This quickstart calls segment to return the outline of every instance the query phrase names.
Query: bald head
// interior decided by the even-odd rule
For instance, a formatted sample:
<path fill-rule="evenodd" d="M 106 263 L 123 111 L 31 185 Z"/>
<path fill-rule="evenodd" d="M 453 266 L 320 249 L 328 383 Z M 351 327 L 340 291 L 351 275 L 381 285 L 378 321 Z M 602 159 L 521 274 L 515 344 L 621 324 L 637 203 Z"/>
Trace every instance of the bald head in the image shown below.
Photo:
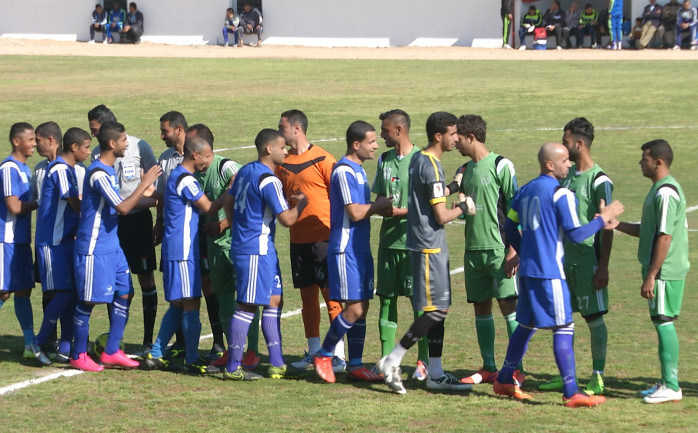
<path fill-rule="evenodd" d="M 538 155 L 538 159 L 540 166 L 541 174 L 549 175 L 561 180 L 565 179 L 567 177 L 571 163 L 569 159 L 569 154 L 567 149 L 563 144 L 555 142 L 549 142 L 541 146 Z"/>
<path fill-rule="evenodd" d="M 197 136 L 190 137 L 185 141 L 184 148 L 184 158 L 190 159 L 195 151 L 200 153 L 206 148 L 210 148 L 210 144 L 202 138 Z"/>

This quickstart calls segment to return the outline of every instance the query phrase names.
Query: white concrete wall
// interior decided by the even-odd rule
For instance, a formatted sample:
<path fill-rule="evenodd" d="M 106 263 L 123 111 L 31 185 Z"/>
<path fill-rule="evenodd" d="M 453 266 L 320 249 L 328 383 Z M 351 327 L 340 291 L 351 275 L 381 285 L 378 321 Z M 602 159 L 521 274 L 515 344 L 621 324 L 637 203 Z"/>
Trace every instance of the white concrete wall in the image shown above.
<path fill-rule="evenodd" d="M 491 0 L 263 0 L 264 24 L 264 42 L 272 44 L 330 46 L 365 46 L 372 47 L 417 45 L 422 46 L 470 46 L 474 39 L 490 40 L 495 46 L 501 37 L 500 2 Z M 87 40 L 94 0 L 0 0 L 0 37 L 15 37 L 63 40 Z M 136 0 L 145 18 L 145 32 L 143 39 L 147 41 L 178 44 L 199 44 L 219 42 L 225 11 L 231 0 Z M 647 0 L 624 0 L 633 5 L 633 16 L 640 14 Z M 540 0 L 532 3 L 545 11 L 551 0 Z M 104 0 L 106 9 L 111 9 L 111 0 Z M 571 0 L 563 0 L 561 5 L 566 9 Z M 595 4 L 602 4 L 607 0 L 588 0 Z M 517 1 L 525 9 L 530 4 Z M 587 0 L 577 0 L 581 5 Z"/>

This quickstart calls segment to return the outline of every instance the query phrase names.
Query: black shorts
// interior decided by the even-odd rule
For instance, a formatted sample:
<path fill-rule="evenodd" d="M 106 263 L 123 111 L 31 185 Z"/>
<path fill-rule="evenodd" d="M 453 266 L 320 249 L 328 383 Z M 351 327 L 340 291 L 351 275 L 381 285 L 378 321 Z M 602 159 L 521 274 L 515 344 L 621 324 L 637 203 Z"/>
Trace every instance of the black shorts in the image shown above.
<path fill-rule="evenodd" d="M 302 288 L 316 283 L 321 287 L 328 287 L 327 255 L 328 247 L 328 241 L 304 244 L 290 244 L 290 252 L 293 283 L 295 288 Z"/>
<path fill-rule="evenodd" d="M 130 269 L 133 274 L 146 274 L 156 269 L 156 263 L 155 248 L 153 244 L 153 219 L 149 208 L 135 213 L 126 215 L 120 215 L 118 219 L 118 237 L 128 263 Z"/>

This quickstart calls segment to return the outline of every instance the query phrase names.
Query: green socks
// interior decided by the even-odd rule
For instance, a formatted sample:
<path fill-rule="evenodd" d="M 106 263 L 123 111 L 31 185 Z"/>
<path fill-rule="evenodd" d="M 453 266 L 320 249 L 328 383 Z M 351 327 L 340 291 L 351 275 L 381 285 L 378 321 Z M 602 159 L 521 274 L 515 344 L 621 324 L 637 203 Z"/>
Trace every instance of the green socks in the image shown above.
<path fill-rule="evenodd" d="M 673 322 L 655 322 L 654 325 L 657 331 L 659 343 L 658 351 L 661 367 L 662 378 L 666 384 L 667 387 L 675 391 L 679 391 L 678 375 L 679 343 L 675 327 Z"/>
<path fill-rule="evenodd" d="M 382 357 L 386 356 L 393 350 L 395 343 L 395 338 L 397 327 L 397 297 L 382 297 L 381 295 L 380 300 L 379 327 L 379 331 L 381 343 Z"/>
<path fill-rule="evenodd" d="M 493 315 L 489 314 L 487 315 L 476 315 L 475 320 L 477 338 L 483 362 L 484 369 L 490 372 L 493 372 L 497 370 L 494 353 L 495 329 Z"/>
<path fill-rule="evenodd" d="M 590 334 L 591 345 L 592 365 L 592 370 L 600 372 L 604 371 L 606 359 L 606 355 L 608 336 L 607 328 L 603 316 L 588 323 Z"/>

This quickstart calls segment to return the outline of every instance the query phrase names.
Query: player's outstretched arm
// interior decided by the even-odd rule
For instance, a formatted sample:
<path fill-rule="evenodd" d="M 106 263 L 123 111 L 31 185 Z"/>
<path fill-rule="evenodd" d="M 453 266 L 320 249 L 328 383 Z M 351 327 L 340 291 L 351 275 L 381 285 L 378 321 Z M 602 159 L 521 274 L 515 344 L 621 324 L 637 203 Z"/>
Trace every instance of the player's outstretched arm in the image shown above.
<path fill-rule="evenodd" d="M 141 182 L 133 193 L 119 204 L 115 206 L 115 208 L 119 214 L 124 215 L 128 214 L 131 210 L 135 208 L 148 188 L 155 182 L 162 172 L 162 168 L 158 165 L 157 165 L 150 168 L 142 177 Z M 146 198 L 146 200 L 151 200 L 153 206 L 157 203 L 156 199 L 152 198 Z"/>
<path fill-rule="evenodd" d="M 377 214 L 385 215 L 388 211 L 392 209 L 392 201 L 388 198 L 384 196 L 378 196 L 374 202 L 367 204 L 361 204 L 353 203 L 345 205 L 345 208 L 352 222 L 356 222 L 369 217 L 372 215 Z"/>
<path fill-rule="evenodd" d="M 38 203 L 35 201 L 21 201 L 18 196 L 5 196 L 5 203 L 7 208 L 11 214 L 15 215 L 19 215 L 29 213 L 38 208 Z"/>
<path fill-rule="evenodd" d="M 286 210 L 277 215 L 279 222 L 286 227 L 290 227 L 292 225 L 296 223 L 303 211 L 307 204 L 307 198 L 303 193 L 289 197 L 291 198 L 289 199 L 296 202 L 296 206 L 292 208 Z"/>

